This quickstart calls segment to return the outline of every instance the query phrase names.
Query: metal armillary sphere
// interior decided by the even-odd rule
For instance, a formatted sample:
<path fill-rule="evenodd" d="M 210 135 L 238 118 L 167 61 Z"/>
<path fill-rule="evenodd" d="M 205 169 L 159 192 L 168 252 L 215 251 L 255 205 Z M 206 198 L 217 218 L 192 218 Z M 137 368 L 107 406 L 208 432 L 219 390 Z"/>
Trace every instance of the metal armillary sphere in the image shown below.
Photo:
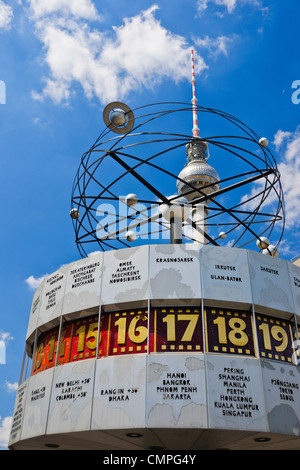
<path fill-rule="evenodd" d="M 104 110 L 104 119 L 108 125 L 92 146 L 82 157 L 75 179 L 72 192 L 71 212 L 78 249 L 82 257 L 94 251 L 115 249 L 149 243 L 172 243 L 172 222 L 180 222 L 175 243 L 199 242 L 198 233 L 202 233 L 203 243 L 260 249 L 273 256 L 278 254 L 278 246 L 282 238 L 285 218 L 283 196 L 280 178 L 275 159 L 267 146 L 268 142 L 235 117 L 217 110 L 183 103 L 161 103 L 143 106 L 132 111 L 125 105 L 116 101 Z M 187 118 L 196 110 L 201 117 L 203 137 L 191 136 L 185 129 Z M 205 208 L 202 224 L 192 217 L 193 210 L 201 205 Z M 189 179 L 190 169 L 196 160 L 197 168 L 207 165 L 201 170 L 193 168 L 194 176 Z M 208 148 L 214 168 L 207 164 Z M 188 156 L 187 166 L 182 170 L 186 160 L 185 152 Z M 108 113 L 113 110 L 112 118 Z"/>
<path fill-rule="evenodd" d="M 278 247 L 283 235 L 285 216 L 282 190 L 279 174 L 274 157 L 268 148 L 268 139 L 261 137 L 238 119 L 227 113 L 197 105 L 195 86 L 194 55 L 191 50 L 193 104 L 170 102 L 147 105 L 131 110 L 125 103 L 113 102 L 104 107 L 103 117 L 106 128 L 87 152 L 83 155 L 73 186 L 70 215 L 73 221 L 77 246 L 82 257 L 94 251 L 120 248 L 134 244 L 167 242 L 176 243 L 226 244 L 230 246 L 257 248 L 270 256 L 278 256 Z M 193 120 L 192 137 L 185 125 L 192 114 Z M 218 170 L 207 163 L 211 149 L 213 157 L 213 164 Z M 198 125 L 198 113 L 201 117 L 202 137 Z M 188 158 L 184 167 L 183 152 L 184 148 Z M 270 244 L 271 235 L 276 240 L 274 244 Z"/>

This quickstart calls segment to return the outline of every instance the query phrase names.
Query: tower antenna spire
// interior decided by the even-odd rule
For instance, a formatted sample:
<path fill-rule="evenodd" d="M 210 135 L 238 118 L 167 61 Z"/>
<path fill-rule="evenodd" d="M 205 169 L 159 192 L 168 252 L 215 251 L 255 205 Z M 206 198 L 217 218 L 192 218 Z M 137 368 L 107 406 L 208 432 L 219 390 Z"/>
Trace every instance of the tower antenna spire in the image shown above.
<path fill-rule="evenodd" d="M 194 137 L 199 137 L 198 117 L 197 114 L 197 105 L 196 90 L 195 85 L 196 81 L 195 77 L 194 58 L 194 52 L 192 48 L 191 51 L 191 57 L 192 77 L 192 91 L 193 95 L 192 99 L 193 111 L 193 127 L 192 131 Z"/>

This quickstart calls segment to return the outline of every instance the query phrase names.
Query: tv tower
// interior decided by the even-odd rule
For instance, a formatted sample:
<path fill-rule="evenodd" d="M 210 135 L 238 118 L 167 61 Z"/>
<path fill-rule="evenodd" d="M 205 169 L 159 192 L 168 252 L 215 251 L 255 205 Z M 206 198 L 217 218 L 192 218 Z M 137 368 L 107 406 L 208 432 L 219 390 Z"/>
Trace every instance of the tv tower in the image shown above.
<path fill-rule="evenodd" d="M 195 86 L 194 52 L 192 48 L 191 52 L 192 74 L 192 89 L 193 95 L 192 99 L 193 111 L 193 138 L 186 146 L 186 153 L 188 156 L 188 163 L 178 175 L 177 188 L 179 195 L 185 197 L 192 206 L 192 218 L 197 228 L 194 229 L 194 239 L 196 243 L 207 244 L 207 233 L 206 218 L 208 214 L 207 204 L 209 204 L 213 197 L 211 195 L 220 188 L 220 179 L 218 174 L 214 168 L 206 163 L 209 157 L 208 152 L 208 144 L 199 137 L 199 132 L 197 110 L 197 102 Z M 197 203 L 197 200 L 203 196 L 207 196 L 204 202 Z M 191 184 L 196 190 L 191 189 Z"/>

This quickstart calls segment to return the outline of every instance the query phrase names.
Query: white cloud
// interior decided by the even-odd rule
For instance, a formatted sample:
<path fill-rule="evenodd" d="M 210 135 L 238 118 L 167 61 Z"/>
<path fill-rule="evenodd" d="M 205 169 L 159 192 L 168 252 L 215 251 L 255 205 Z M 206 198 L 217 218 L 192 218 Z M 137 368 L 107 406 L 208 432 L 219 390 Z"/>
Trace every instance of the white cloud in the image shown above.
<path fill-rule="evenodd" d="M 7 342 L 14 339 L 11 335 L 10 333 L 6 332 L 0 331 L 0 340 L 4 342 L 4 343 L 8 343 Z"/>
<path fill-rule="evenodd" d="M 0 331 L 0 364 L 6 364 L 6 346 L 8 343 L 10 341 L 14 339 L 11 335 L 10 333 L 6 332 Z"/>
<path fill-rule="evenodd" d="M 215 3 L 218 5 L 222 5 L 226 7 L 229 13 L 232 13 L 238 3 L 243 3 L 240 1 L 238 2 L 238 0 L 215 0 Z"/>
<path fill-rule="evenodd" d="M 293 132 L 288 132 L 278 131 L 281 133 L 276 132 L 275 143 L 277 139 L 277 149 L 278 147 L 278 141 L 280 141 L 281 139 L 280 148 L 283 153 L 283 157 L 278 166 L 281 176 L 281 181 L 283 188 L 285 202 L 286 216 L 286 228 L 299 227 L 300 225 L 299 213 L 300 201 L 300 183 L 299 185 L 300 177 L 300 126 Z"/>
<path fill-rule="evenodd" d="M 233 13 L 233 12 L 237 6 L 242 6 L 247 4 L 250 5 L 257 7 L 263 10 L 264 11 L 268 9 L 264 8 L 263 9 L 262 2 L 259 0 L 198 0 L 197 3 L 197 7 L 199 12 L 201 12 L 205 11 L 208 7 L 209 3 L 213 3 L 218 6 L 222 6 L 226 8 L 228 13 Z"/>
<path fill-rule="evenodd" d="M 277 151 L 278 151 L 285 140 L 290 138 L 292 135 L 292 133 L 287 131 L 278 130 L 274 137 L 274 141 L 273 142 Z"/>
<path fill-rule="evenodd" d="M 274 137 L 273 145 L 280 156 L 277 160 L 277 164 L 280 175 L 280 179 L 283 191 L 285 206 L 285 217 L 286 215 L 285 225 L 286 229 L 291 229 L 300 227 L 299 211 L 300 203 L 300 125 L 294 132 L 278 130 Z M 242 200 L 246 200 L 263 190 L 264 181 L 261 181 L 253 187 L 251 194 L 246 195 Z M 264 203 L 264 207 L 271 206 L 277 198 L 273 191 Z M 247 205 L 248 209 L 253 210 L 256 206 L 256 202 L 255 199 Z"/>
<path fill-rule="evenodd" d="M 6 364 L 6 349 L 5 342 L 2 340 L 0 340 L 0 364 Z"/>
<path fill-rule="evenodd" d="M 112 32 L 93 29 L 86 20 L 88 13 L 80 15 L 77 8 L 79 0 L 68 3 L 67 0 L 56 1 L 52 0 L 49 7 L 43 7 L 46 2 L 39 0 L 30 0 L 36 33 L 44 46 L 45 54 L 45 61 L 49 68 L 50 74 L 44 79 L 45 87 L 41 93 L 33 92 L 31 97 L 42 100 L 47 96 L 57 103 L 67 102 L 73 94 L 72 85 L 79 82 L 86 96 L 90 99 L 96 96 L 103 104 L 116 99 L 122 99 L 132 90 L 153 87 L 165 79 L 176 81 L 190 78 L 190 47 L 182 36 L 176 35 L 162 26 L 161 22 L 154 16 L 159 6 L 155 5 L 131 18 L 125 18 L 122 25 L 114 27 Z M 196 73 L 201 73 L 207 66 L 201 56 L 196 56 L 195 65 Z M 58 5 L 67 5 L 73 8 L 78 14 L 76 18 L 65 9 L 59 9 Z M 53 11 L 61 15 L 46 15 L 51 6 Z M 86 2 L 86 11 L 93 6 L 91 2 Z"/>
<path fill-rule="evenodd" d="M 295 248 L 293 244 L 289 240 L 283 239 L 280 243 L 280 254 L 291 258 L 294 254 L 295 252 Z M 296 248 L 298 251 L 298 246 Z"/>
<path fill-rule="evenodd" d="M 0 417 L 0 447 L 3 448 L 7 448 L 8 446 L 8 442 L 11 428 L 12 422 L 12 416 L 9 416 L 4 418 Z"/>
<path fill-rule="evenodd" d="M 29 288 L 33 290 L 37 289 L 43 280 L 47 275 L 47 274 L 38 278 L 37 278 L 32 275 L 28 277 L 25 281 L 29 287 Z"/>
<path fill-rule="evenodd" d="M 0 0 L 0 29 L 9 29 L 11 25 L 11 22 L 13 18 L 13 10 L 11 6 L 7 5 L 4 1 Z"/>
<path fill-rule="evenodd" d="M 32 14 L 36 19 L 40 18 L 56 13 L 70 14 L 75 17 L 87 19 L 91 20 L 100 18 L 96 8 L 91 0 L 29 0 L 30 5 Z"/>
<path fill-rule="evenodd" d="M 198 11 L 202 11 L 206 10 L 208 6 L 208 1 L 210 0 L 198 0 L 197 3 L 197 7 Z"/>
<path fill-rule="evenodd" d="M 195 38 L 195 43 L 197 47 L 207 49 L 211 55 L 215 57 L 221 54 L 225 55 L 226 57 L 228 54 L 228 46 L 232 43 L 234 39 L 232 35 L 232 37 L 223 36 L 223 35 L 216 38 L 212 38 L 208 36 L 207 36 L 203 39 L 199 38 Z"/>
<path fill-rule="evenodd" d="M 10 393 L 14 393 L 13 392 L 17 391 L 18 387 L 18 383 L 17 382 L 11 383 L 7 381 L 5 382 L 5 386 L 6 390 Z"/>

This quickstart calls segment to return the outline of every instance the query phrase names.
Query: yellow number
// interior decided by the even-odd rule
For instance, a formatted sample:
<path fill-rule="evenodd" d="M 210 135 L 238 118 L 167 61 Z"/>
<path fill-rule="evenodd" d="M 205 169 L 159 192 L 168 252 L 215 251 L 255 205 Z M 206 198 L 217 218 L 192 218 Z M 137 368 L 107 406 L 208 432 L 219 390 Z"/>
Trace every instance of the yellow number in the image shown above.
<path fill-rule="evenodd" d="M 42 361 L 44 357 L 44 343 L 42 342 L 39 346 L 36 353 L 35 369 L 39 369 L 42 363 Z"/>
<path fill-rule="evenodd" d="M 122 317 L 115 322 L 115 324 L 118 328 L 118 336 L 117 334 L 118 339 L 117 343 L 120 344 L 125 344 L 126 342 L 126 317 Z"/>
<path fill-rule="evenodd" d="M 137 326 L 137 323 L 140 319 L 140 315 L 136 316 L 130 321 L 128 331 L 128 336 L 131 341 L 135 343 L 142 343 L 147 337 L 148 332 L 147 327 L 143 326 Z M 118 328 L 118 339 L 117 344 L 126 344 L 126 325 L 127 321 L 126 316 L 118 319 L 115 324 Z"/>
<path fill-rule="evenodd" d="M 89 324 L 88 332 L 86 337 L 86 326 L 84 325 L 80 326 L 77 330 L 75 334 L 79 336 L 78 340 L 78 344 L 77 351 L 79 353 L 84 351 L 85 345 L 86 343 L 87 348 L 92 351 L 96 349 L 97 348 L 98 328 L 98 322 L 94 322 Z M 101 339 L 101 334 L 100 337 Z"/>
<path fill-rule="evenodd" d="M 50 339 L 48 345 L 49 343 L 49 347 L 48 360 L 50 362 L 53 360 L 55 343 L 55 337 L 57 336 L 53 335 Z"/>
<path fill-rule="evenodd" d="M 227 340 L 226 327 L 225 318 L 220 316 L 221 317 L 216 317 L 218 318 L 214 320 L 213 323 L 217 325 L 218 329 L 218 333 L 219 343 L 222 344 L 227 344 Z"/>
<path fill-rule="evenodd" d="M 231 317 L 228 322 L 228 327 L 229 325 L 230 330 L 228 334 L 228 338 L 227 339 L 226 326 L 226 317 L 220 316 L 215 319 L 213 323 L 217 325 L 218 329 L 219 344 L 227 344 L 228 339 L 234 346 L 240 347 L 245 346 L 248 342 L 248 336 L 244 331 L 247 325 L 243 319 Z"/>
<path fill-rule="evenodd" d="M 97 346 L 98 328 L 98 322 L 94 322 L 89 325 L 88 333 L 87 336 L 87 340 L 86 344 L 87 348 L 91 350 L 95 350 Z"/>
<path fill-rule="evenodd" d="M 199 316 L 199 314 L 177 314 L 177 321 L 188 321 L 188 324 L 184 332 L 180 341 L 191 342 L 192 340 Z M 169 314 L 161 320 L 167 324 L 167 341 L 176 341 L 176 324 L 175 320 L 176 320 L 175 314 Z"/>
<path fill-rule="evenodd" d="M 184 341 L 191 342 L 196 326 L 199 316 L 199 314 L 178 314 L 178 321 L 184 320 L 189 321 L 189 322 L 183 335 L 180 341 Z"/>
<path fill-rule="evenodd" d="M 60 345 L 59 348 L 59 357 L 63 357 L 65 353 L 65 348 L 66 344 L 65 341 L 65 337 L 67 329 L 66 328 L 61 331 Z"/>
<path fill-rule="evenodd" d="M 167 324 L 167 341 L 176 341 L 175 322 L 175 316 L 174 314 L 170 314 L 165 317 L 164 317 L 162 321 Z"/>
<path fill-rule="evenodd" d="M 275 348 L 277 352 L 281 352 L 285 350 L 288 344 L 288 337 L 286 332 L 282 327 L 278 326 L 272 326 L 271 330 L 271 334 L 273 338 L 277 341 L 281 341 L 281 345 L 277 346 L 275 346 Z"/>
<path fill-rule="evenodd" d="M 263 323 L 259 325 L 258 329 L 262 331 L 263 335 L 264 349 L 268 350 L 272 350 L 271 340 L 271 336 L 276 341 L 281 342 L 281 344 L 277 346 L 275 346 L 275 350 L 278 352 L 283 352 L 286 348 L 288 344 L 288 337 L 286 332 L 282 327 L 275 325 L 270 328 L 272 329 L 270 329 L 268 324 L 267 323 Z"/>
<path fill-rule="evenodd" d="M 271 344 L 271 340 L 270 336 L 269 325 L 266 323 L 261 323 L 258 328 L 258 329 L 262 331 L 263 335 L 264 349 L 270 350 L 272 349 Z"/>
<path fill-rule="evenodd" d="M 231 343 L 235 345 L 240 347 L 245 346 L 248 342 L 248 337 L 244 331 L 246 327 L 246 325 L 245 321 L 239 318 L 231 318 L 229 321 L 229 326 L 231 330 L 228 335 L 228 337 Z M 238 327 L 235 326 L 238 325 Z"/>
<path fill-rule="evenodd" d="M 79 336 L 78 341 L 77 353 L 83 352 L 84 351 L 85 341 L 85 333 L 86 327 L 87 326 L 83 325 L 79 327 L 76 332 L 76 337 L 77 335 Z"/>
<path fill-rule="evenodd" d="M 139 316 L 135 316 L 130 323 L 128 333 L 129 338 L 132 342 L 137 343 L 141 343 L 145 341 L 147 337 L 148 333 L 147 327 L 143 326 L 139 326 L 137 327 L 136 325 L 140 318 Z"/>

